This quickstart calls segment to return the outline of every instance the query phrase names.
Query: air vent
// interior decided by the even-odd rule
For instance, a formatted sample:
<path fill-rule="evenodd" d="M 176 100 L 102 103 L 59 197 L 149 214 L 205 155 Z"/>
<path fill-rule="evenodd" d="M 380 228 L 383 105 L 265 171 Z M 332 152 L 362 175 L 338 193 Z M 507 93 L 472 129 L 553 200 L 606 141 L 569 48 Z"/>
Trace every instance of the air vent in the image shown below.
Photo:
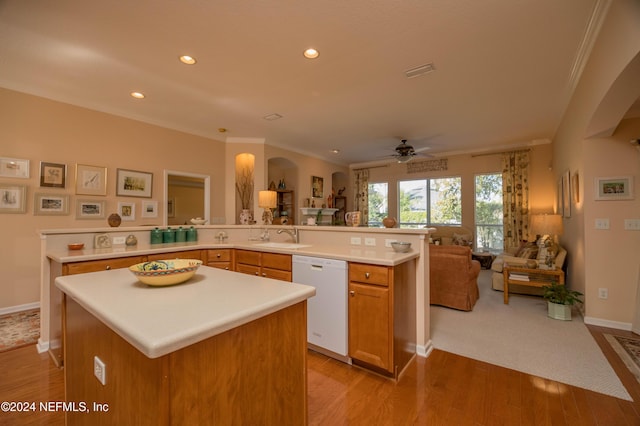
<path fill-rule="evenodd" d="M 405 74 L 407 78 L 412 78 L 429 73 L 435 70 L 435 67 L 433 63 L 427 63 L 429 64 L 422 65 L 405 71 Z"/>

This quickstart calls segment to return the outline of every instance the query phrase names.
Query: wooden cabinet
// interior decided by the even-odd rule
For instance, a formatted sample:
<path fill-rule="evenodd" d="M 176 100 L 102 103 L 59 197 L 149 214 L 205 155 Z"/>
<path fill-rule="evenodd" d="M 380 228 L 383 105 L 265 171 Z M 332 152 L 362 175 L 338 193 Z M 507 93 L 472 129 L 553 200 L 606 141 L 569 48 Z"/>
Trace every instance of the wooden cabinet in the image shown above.
<path fill-rule="evenodd" d="M 287 212 L 287 216 L 288 224 L 292 225 L 296 224 L 295 217 L 295 199 L 293 190 L 277 190 L 277 200 L 276 207 L 274 210 L 274 224 L 282 224 L 282 212 L 285 211 Z"/>
<path fill-rule="evenodd" d="M 228 270 L 234 270 L 233 263 L 233 258 L 232 249 L 210 249 L 206 251 L 206 262 L 207 266 Z"/>
<path fill-rule="evenodd" d="M 409 261 L 394 267 L 356 263 L 349 263 L 349 355 L 355 364 L 359 364 L 390 376 L 397 378 L 415 354 L 416 334 L 415 261 Z"/>
<path fill-rule="evenodd" d="M 93 272 L 116 269 L 125 268 L 145 261 L 145 256 L 131 256 L 133 257 L 118 258 L 99 260 L 76 262 L 64 264 L 62 271 L 62 275 L 72 275 L 84 273 Z"/>
<path fill-rule="evenodd" d="M 160 260 L 175 259 L 196 259 L 205 261 L 207 260 L 202 258 L 202 250 L 188 250 L 186 251 L 179 251 L 148 255 L 147 258 L 148 261 Z"/>
<path fill-rule="evenodd" d="M 235 250 L 235 270 L 242 273 L 287 281 L 292 281 L 292 276 L 291 255 L 275 253 L 270 253 L 246 250 Z"/>

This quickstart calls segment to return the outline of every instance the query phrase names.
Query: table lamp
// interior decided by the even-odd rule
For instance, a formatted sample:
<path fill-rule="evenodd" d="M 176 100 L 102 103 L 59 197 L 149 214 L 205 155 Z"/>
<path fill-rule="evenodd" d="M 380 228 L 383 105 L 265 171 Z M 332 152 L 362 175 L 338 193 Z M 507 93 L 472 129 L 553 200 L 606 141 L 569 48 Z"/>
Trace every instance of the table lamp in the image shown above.
<path fill-rule="evenodd" d="M 549 247 L 555 241 L 555 237 L 563 234 L 563 224 L 561 215 L 551 214 L 536 214 L 531 216 L 531 232 L 535 234 L 538 237 L 537 242 L 539 249 L 538 259 L 545 259 L 545 263 L 548 267 L 553 258 L 553 253 Z"/>
<path fill-rule="evenodd" d="M 258 203 L 259 207 L 265 209 L 262 216 L 263 224 L 268 225 L 272 224 L 273 218 L 273 214 L 271 209 L 276 208 L 277 192 L 275 191 L 268 190 L 259 191 L 258 198 Z"/>

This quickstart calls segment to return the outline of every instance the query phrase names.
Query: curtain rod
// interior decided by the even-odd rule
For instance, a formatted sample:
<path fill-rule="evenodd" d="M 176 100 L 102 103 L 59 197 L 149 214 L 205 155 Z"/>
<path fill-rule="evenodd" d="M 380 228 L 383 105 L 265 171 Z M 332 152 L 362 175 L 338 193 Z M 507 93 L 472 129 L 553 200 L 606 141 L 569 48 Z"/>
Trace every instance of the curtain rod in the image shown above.
<path fill-rule="evenodd" d="M 489 153 L 475 154 L 471 155 L 472 158 L 477 157 L 488 156 L 493 155 L 497 155 L 509 153 L 528 152 L 532 150 L 528 147 L 527 149 L 515 150 L 505 151 L 493 152 Z"/>

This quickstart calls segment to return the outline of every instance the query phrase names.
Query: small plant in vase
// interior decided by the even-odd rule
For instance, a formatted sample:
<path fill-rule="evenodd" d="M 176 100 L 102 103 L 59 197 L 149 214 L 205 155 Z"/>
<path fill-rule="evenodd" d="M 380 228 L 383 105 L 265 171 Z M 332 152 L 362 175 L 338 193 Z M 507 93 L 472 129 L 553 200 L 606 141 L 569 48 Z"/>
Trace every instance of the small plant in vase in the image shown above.
<path fill-rule="evenodd" d="M 250 210 L 254 187 L 252 171 L 247 168 L 243 170 L 237 177 L 236 187 L 239 197 L 242 210 L 240 217 L 240 224 L 248 224 L 252 219 Z"/>
<path fill-rule="evenodd" d="M 548 303 L 548 316 L 555 319 L 567 320 L 571 320 L 571 310 L 573 305 L 584 303 L 580 297 L 584 295 L 577 291 L 568 289 L 565 285 L 558 284 L 557 282 L 552 282 L 551 284 L 543 287 L 543 297 Z"/>

